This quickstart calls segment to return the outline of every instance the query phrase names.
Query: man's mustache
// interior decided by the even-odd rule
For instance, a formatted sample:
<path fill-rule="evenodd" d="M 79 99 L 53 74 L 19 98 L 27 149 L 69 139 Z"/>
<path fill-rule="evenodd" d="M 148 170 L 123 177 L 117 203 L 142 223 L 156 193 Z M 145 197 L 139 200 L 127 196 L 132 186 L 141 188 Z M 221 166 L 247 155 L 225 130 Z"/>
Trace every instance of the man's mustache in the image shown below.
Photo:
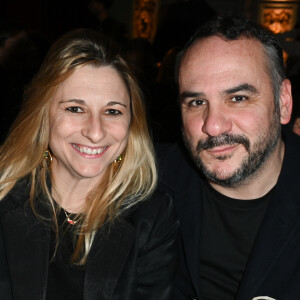
<path fill-rule="evenodd" d="M 250 144 L 250 142 L 248 138 L 243 135 L 237 135 L 226 133 L 224 133 L 219 136 L 215 137 L 209 137 L 204 140 L 200 140 L 197 145 L 196 149 L 198 153 L 203 150 L 211 149 L 215 147 L 226 145 L 243 144 L 247 152 L 249 152 Z"/>

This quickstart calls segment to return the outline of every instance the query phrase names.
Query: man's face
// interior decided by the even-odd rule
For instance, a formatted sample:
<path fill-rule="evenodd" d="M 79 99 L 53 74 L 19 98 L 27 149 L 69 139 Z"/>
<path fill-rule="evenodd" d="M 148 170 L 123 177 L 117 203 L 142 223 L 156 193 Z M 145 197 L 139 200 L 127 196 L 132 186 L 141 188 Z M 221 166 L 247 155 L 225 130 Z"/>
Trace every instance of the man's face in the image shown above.
<path fill-rule="evenodd" d="M 271 82 L 266 70 L 262 45 L 257 40 L 244 38 L 233 41 L 225 41 L 215 36 L 200 41 L 191 47 L 183 58 L 179 74 L 179 81 L 184 134 L 185 141 L 196 163 L 210 181 L 223 186 L 234 186 L 240 183 L 260 169 L 264 161 L 268 160 L 277 147 L 280 136 L 280 115 L 279 108 L 275 111 L 274 97 Z"/>

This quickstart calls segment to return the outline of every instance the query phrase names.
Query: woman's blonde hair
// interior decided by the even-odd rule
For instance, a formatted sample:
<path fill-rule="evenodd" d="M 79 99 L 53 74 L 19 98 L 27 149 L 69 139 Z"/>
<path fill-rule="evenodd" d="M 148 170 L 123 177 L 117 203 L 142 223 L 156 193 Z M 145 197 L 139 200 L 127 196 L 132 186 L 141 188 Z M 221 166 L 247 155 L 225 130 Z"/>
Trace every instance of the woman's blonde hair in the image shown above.
<path fill-rule="evenodd" d="M 123 153 L 124 158 L 120 164 L 113 164 L 109 165 L 99 185 L 86 196 L 88 204 L 81 215 L 78 229 L 79 235 L 72 261 L 80 264 L 84 264 L 93 240 L 94 232 L 106 222 L 111 222 L 122 212 L 150 195 L 156 186 L 157 177 L 153 146 L 148 131 L 141 92 L 132 73 L 127 64 L 120 55 L 118 49 L 107 37 L 88 29 L 79 29 L 66 34 L 53 44 L 39 71 L 25 92 L 23 105 L 20 113 L 15 121 L 8 137 L 0 149 L 0 168 L 1 172 L 0 183 L 0 199 L 3 199 L 20 179 L 28 175 L 31 179 L 30 200 L 31 207 L 35 213 L 34 199 L 39 190 L 43 191 L 52 207 L 55 226 L 58 232 L 57 217 L 57 210 L 46 182 L 49 174 L 47 169 L 40 167 L 44 152 L 48 148 L 49 134 L 49 111 L 51 102 L 59 85 L 70 76 L 77 69 L 86 65 L 96 67 L 110 66 L 116 70 L 128 89 L 131 103 L 131 121 L 127 146 Z"/>

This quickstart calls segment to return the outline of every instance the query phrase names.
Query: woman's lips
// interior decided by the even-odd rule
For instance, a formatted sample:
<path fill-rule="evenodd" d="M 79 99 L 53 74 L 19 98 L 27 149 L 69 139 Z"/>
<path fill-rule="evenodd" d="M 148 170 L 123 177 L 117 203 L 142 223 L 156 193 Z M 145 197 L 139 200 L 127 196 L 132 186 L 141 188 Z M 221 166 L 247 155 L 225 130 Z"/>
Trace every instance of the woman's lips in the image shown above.
<path fill-rule="evenodd" d="M 71 144 L 73 148 L 83 156 L 86 157 L 95 158 L 93 157 L 98 157 L 102 156 L 105 151 L 109 148 L 109 146 L 95 147 L 91 147 L 78 144 Z"/>

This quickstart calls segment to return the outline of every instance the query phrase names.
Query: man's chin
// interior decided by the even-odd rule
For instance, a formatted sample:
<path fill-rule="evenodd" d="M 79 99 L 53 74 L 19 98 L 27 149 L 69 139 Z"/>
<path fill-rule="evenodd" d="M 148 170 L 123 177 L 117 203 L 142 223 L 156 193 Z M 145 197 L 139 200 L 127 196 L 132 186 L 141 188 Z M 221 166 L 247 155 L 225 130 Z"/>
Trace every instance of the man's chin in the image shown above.
<path fill-rule="evenodd" d="M 217 171 L 219 172 L 211 171 L 208 171 L 204 172 L 209 181 L 219 185 L 224 186 L 230 187 L 235 185 L 239 182 L 235 180 L 235 173 L 233 172 L 225 171 Z"/>
<path fill-rule="evenodd" d="M 208 180 L 209 181 L 216 184 L 226 187 L 231 187 L 235 186 L 241 182 L 244 179 L 241 173 L 242 173 L 239 167 L 233 167 L 228 160 L 228 157 L 223 160 L 219 159 L 218 163 L 212 164 L 204 164 L 199 157 L 195 158 L 194 156 L 194 160 L 197 166 Z"/>
<path fill-rule="evenodd" d="M 200 164 L 200 168 L 208 173 L 215 174 L 220 180 L 224 179 L 229 178 L 240 168 L 243 162 L 241 159 L 241 161 L 237 161 L 233 156 L 234 155 L 223 155 L 211 157 L 211 156 L 208 158 L 204 156 L 199 155 L 199 156 L 196 160 L 194 155 L 194 161 L 196 161 L 198 167 Z"/>

